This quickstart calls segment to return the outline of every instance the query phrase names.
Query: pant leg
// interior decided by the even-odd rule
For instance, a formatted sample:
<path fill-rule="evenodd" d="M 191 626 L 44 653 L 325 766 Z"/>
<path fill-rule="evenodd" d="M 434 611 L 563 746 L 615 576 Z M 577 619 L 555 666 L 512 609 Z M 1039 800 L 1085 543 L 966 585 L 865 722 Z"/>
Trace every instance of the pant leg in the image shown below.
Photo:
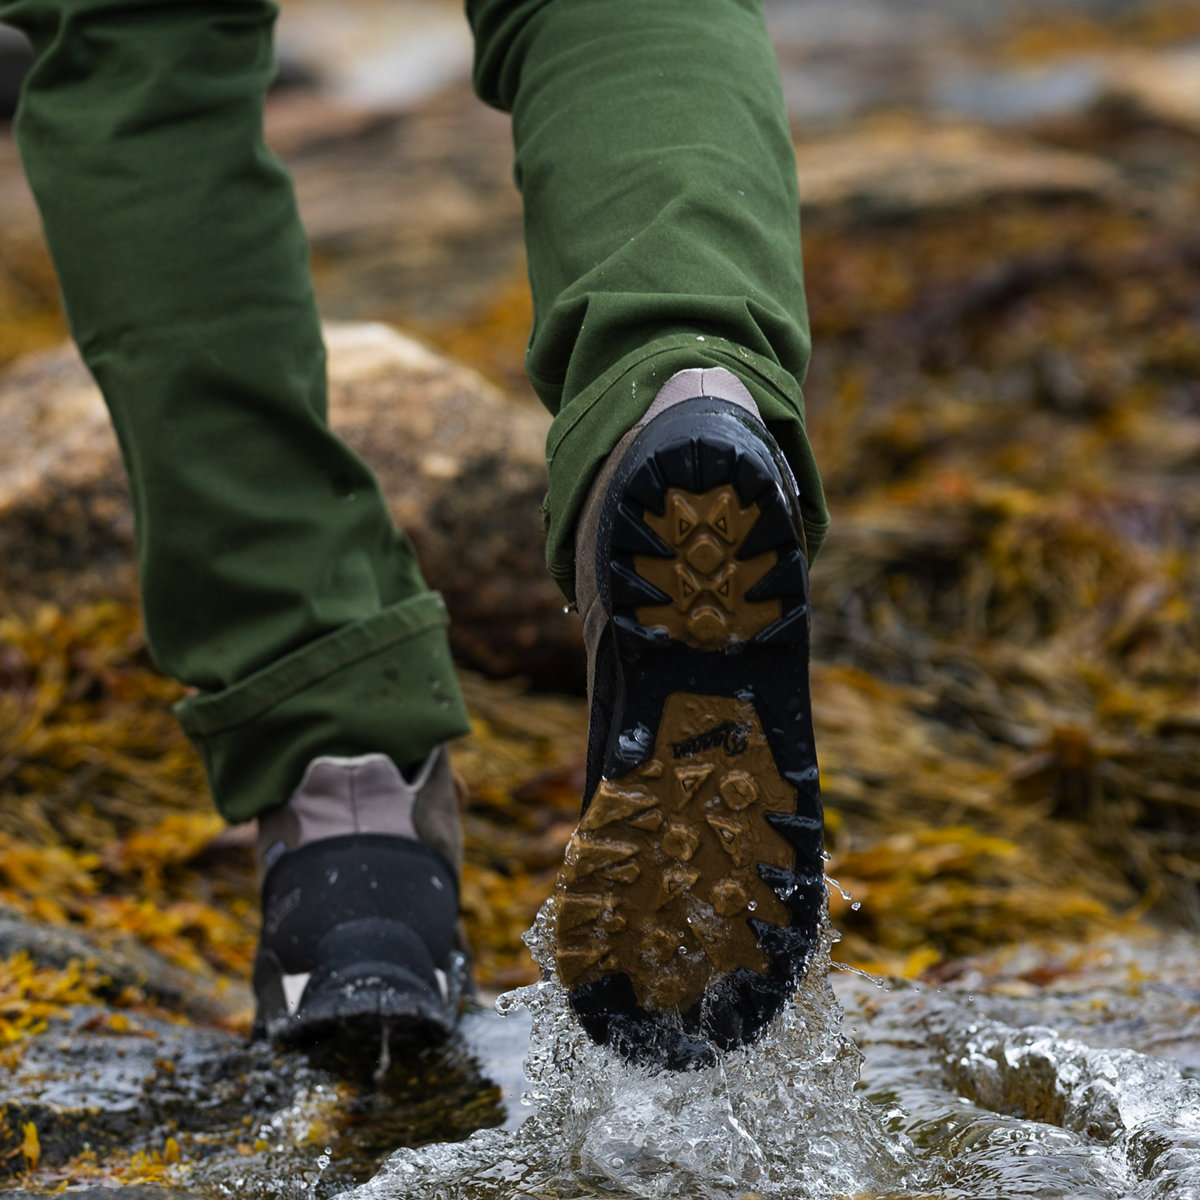
<path fill-rule="evenodd" d="M 476 39 L 475 87 L 486 101 L 513 114 L 517 181 L 523 193 L 534 321 L 526 362 L 531 381 L 555 418 L 549 435 L 548 558 L 551 571 L 569 596 L 573 590 L 573 532 L 575 521 L 596 468 L 673 372 L 691 366 L 727 366 L 746 383 L 800 482 L 810 556 L 816 553 L 829 522 L 820 482 L 805 432 L 801 389 L 810 349 L 801 264 L 796 170 L 778 71 L 757 0 L 467 0 Z"/>
<path fill-rule="evenodd" d="M 287 797 L 315 755 L 383 751 L 404 764 L 467 728 L 446 642 L 444 605 L 423 583 L 410 545 L 394 528 L 372 474 L 327 428 L 323 348 L 303 235 L 288 177 L 262 142 L 262 102 L 274 70 L 271 39 L 276 8 L 265 0 L 164 3 L 159 0 L 0 0 L 0 18 L 28 32 L 37 57 L 24 89 L 16 126 L 22 158 L 40 207 L 73 334 L 108 403 L 132 485 L 147 640 L 160 667 L 198 690 L 177 712 L 204 757 L 216 800 L 226 817 L 243 820 Z"/>

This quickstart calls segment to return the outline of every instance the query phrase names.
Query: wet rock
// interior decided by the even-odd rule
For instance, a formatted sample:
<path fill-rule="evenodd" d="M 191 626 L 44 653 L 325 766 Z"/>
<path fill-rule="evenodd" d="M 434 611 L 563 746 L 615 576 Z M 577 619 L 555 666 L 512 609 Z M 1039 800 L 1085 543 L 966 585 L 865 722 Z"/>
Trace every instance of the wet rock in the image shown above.
<path fill-rule="evenodd" d="M 213 1127 L 237 1101 L 249 1061 L 241 1061 L 240 1040 L 227 1033 L 173 1025 L 153 1017 L 127 1016 L 117 1023 L 109 1009 L 81 1005 L 25 1046 L 19 1062 L 0 1083 L 0 1106 L 10 1138 L 28 1121 L 37 1126 L 43 1162 L 62 1163 L 91 1144 L 126 1145 L 131 1151 L 142 1147 L 146 1137 L 161 1137 L 163 1116 L 189 1114 L 189 1132 Z M 0 1143 L 0 1161 L 8 1149 Z"/>
<path fill-rule="evenodd" d="M 512 178 L 512 149 L 509 118 L 482 105 L 466 84 L 448 89 L 405 111 L 362 110 L 337 100 L 292 94 L 270 104 L 267 115 L 267 140 L 280 146 L 294 181 L 301 215 L 314 251 L 314 276 L 323 313 L 346 319 L 383 318 L 403 323 L 454 320 L 485 306 L 521 269 L 523 242 L 520 198 Z"/>
<path fill-rule="evenodd" d="M 1141 120 L 1200 136 L 1200 48 L 1193 46 L 1159 53 L 1127 54 L 1114 57 L 1106 72 L 1107 89 L 1101 103 Z"/>
<path fill-rule="evenodd" d="M 861 221 L 887 220 L 917 213 L 977 207 L 999 199 L 1032 200 L 1088 199 L 1111 200 L 1122 191 L 1119 171 L 1105 162 L 1089 155 L 1049 149 L 1034 143 L 969 127 L 935 127 L 912 125 L 887 125 L 844 136 L 799 144 L 796 151 L 802 206 L 806 218 L 840 218 Z"/>
<path fill-rule="evenodd" d="M 101 1186 L 69 1189 L 72 1200 L 200 1200 L 199 1193 L 154 1185 L 108 1186 Z M 10 1200 L 44 1200 L 46 1193 L 20 1190 L 10 1191 L 5 1192 Z"/>
<path fill-rule="evenodd" d="M 94 1006 L 78 1006 L 21 1047 L 19 1059 L 0 1082 L 0 1176 L 17 1168 L 9 1154 L 28 1122 L 36 1127 L 43 1166 L 61 1165 L 89 1148 L 101 1157 L 161 1150 L 169 1135 L 188 1148 L 188 1139 L 243 1131 L 246 1114 L 279 1112 L 294 1102 L 306 1081 L 295 1063 L 278 1062 L 270 1050 L 227 1033 Z"/>
<path fill-rule="evenodd" d="M 226 1020 L 248 1014 L 254 1005 L 248 988 L 241 984 L 205 976 L 175 966 L 132 938 L 104 937 L 78 929 L 40 924 L 27 920 L 14 911 L 0 905 L 0 960 L 24 952 L 39 966 L 65 968 L 71 961 L 95 962 L 108 979 L 100 993 L 103 998 L 114 999 L 132 988 L 147 1001 L 205 1023 Z"/>
<path fill-rule="evenodd" d="M 24 1167 L 20 1149 L 29 1123 L 37 1130 L 40 1166 L 26 1185 L 52 1188 L 62 1180 L 92 1179 L 108 1185 L 145 1176 L 147 1167 L 167 1186 L 147 1185 L 127 1189 L 131 1200 L 170 1200 L 193 1196 L 309 1196 L 322 1200 L 371 1175 L 382 1157 L 398 1146 L 459 1139 L 505 1119 L 500 1090 L 489 1076 L 508 1079 L 523 1047 L 497 1039 L 498 1018 L 473 1013 L 464 1020 L 462 1038 L 438 1050 L 392 1045 L 391 1065 L 339 1056 L 330 1051 L 282 1052 L 225 1033 L 127 1010 L 78 1005 L 6 1054 L 7 1068 L 0 1076 L 0 1189 Z M 70 1165 L 86 1152 L 85 1166 L 77 1171 Z M 145 1155 L 142 1168 L 130 1158 Z"/>
<path fill-rule="evenodd" d="M 454 621 L 452 639 L 459 661 L 493 675 L 522 675 L 545 685 L 573 684 L 582 674 L 582 651 L 576 622 L 563 617 L 561 596 L 544 572 L 540 503 L 545 487 L 544 441 L 547 418 L 540 410 L 508 400 L 483 379 L 386 326 L 342 324 L 328 327 L 331 424 L 376 470 L 394 516 L 417 547 L 428 580 L 445 594 Z M 133 532 L 125 481 L 103 403 L 72 348 L 21 359 L 0 380 L 0 590 L 62 602 L 64 596 L 108 594 L 128 588 Z"/>

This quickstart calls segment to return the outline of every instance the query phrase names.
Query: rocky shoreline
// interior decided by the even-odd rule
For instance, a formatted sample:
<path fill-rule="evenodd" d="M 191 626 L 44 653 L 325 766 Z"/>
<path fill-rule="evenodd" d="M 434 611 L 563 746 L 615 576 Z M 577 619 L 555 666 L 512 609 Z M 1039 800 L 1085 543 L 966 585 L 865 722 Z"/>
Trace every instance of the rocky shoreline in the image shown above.
<path fill-rule="evenodd" d="M 1131 1046 L 1200 1072 L 1196 980 L 1177 968 L 1200 925 L 1200 568 L 1194 551 L 1200 531 L 1200 5 L 995 5 L 981 26 L 965 5 L 916 4 L 899 29 L 894 4 L 769 3 L 796 128 L 814 345 L 807 411 L 836 523 L 814 572 L 815 706 L 830 848 L 838 958 L 878 974 L 987 997 L 987 1012 L 1015 1027 L 1044 1022 L 1100 1046 Z M 69 1190 L 110 1200 L 334 1193 L 364 1178 L 395 1145 L 458 1137 L 507 1118 L 495 1079 L 520 1055 L 478 1014 L 463 1052 L 403 1065 L 382 1091 L 344 1065 L 273 1054 L 248 1042 L 255 878 L 244 831 L 222 832 L 203 794 L 199 765 L 165 712 L 178 691 L 150 671 L 137 626 L 131 525 L 117 451 L 98 396 L 65 338 L 55 286 L 11 136 L 0 132 L 0 961 L 0 1184 L 19 1196 Z M 532 978 L 520 937 L 548 889 L 578 808 L 584 724 L 580 635 L 541 566 L 544 416 L 520 376 L 528 313 L 506 122 L 469 96 L 458 43 L 443 44 L 427 89 L 402 100 L 365 100 L 351 50 L 305 61 L 321 6 L 295 0 L 292 83 L 271 99 L 268 134 L 295 174 L 329 332 L 332 422 L 378 471 L 391 506 L 449 604 L 475 732 L 456 749 L 469 789 L 464 904 L 484 986 L 497 991 Z M 856 1012 L 871 1066 L 873 1001 L 842 988 Z M 351 7 L 367 28 L 372 0 Z"/>

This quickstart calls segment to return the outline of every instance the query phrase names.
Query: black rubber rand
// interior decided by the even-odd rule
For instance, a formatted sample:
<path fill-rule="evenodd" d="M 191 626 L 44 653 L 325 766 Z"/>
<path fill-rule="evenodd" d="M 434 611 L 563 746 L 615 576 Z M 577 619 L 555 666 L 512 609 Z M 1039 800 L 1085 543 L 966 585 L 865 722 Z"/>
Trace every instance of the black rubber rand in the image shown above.
<path fill-rule="evenodd" d="M 360 834 L 318 840 L 285 854 L 269 869 L 263 884 L 263 930 L 252 977 L 258 1006 L 254 1033 L 285 1045 L 357 1037 L 377 1041 L 384 1025 L 399 1039 L 427 1044 L 443 1040 L 454 1027 L 470 967 L 455 942 L 459 900 L 455 874 L 441 856 L 423 843 L 400 837 Z"/>
<path fill-rule="evenodd" d="M 763 426 L 737 405 L 704 396 L 668 409 L 640 432 L 618 468 L 601 511 L 596 560 L 599 594 L 609 618 L 597 655 L 584 816 L 599 787 L 618 787 L 626 780 L 660 792 L 662 813 L 676 805 L 664 777 L 645 778 L 664 759 L 667 775 L 695 745 L 712 745 L 713 737 L 664 744 L 663 711 L 679 713 L 679 698 L 713 698 L 713 712 L 732 702 L 751 705 L 768 748 L 759 754 L 776 794 L 790 797 L 783 810 L 758 814 L 778 848 L 774 865 L 749 865 L 782 903 L 770 924 L 745 911 L 729 918 L 747 925 L 767 962 L 716 973 L 702 998 L 681 1012 L 641 1006 L 621 964 L 569 991 L 571 1004 L 591 1037 L 631 1058 L 676 1068 L 712 1061 L 713 1052 L 752 1042 L 794 993 L 816 944 L 825 900 L 821 805 L 809 690 L 809 620 L 807 567 L 796 489 L 786 462 Z M 696 642 L 674 625 L 671 571 L 680 572 L 685 594 L 691 568 L 669 536 L 670 507 L 693 518 L 685 497 L 727 497 L 731 485 L 737 501 L 721 501 L 742 515 L 743 535 L 731 557 L 732 570 L 751 562 L 773 564 L 741 597 L 743 612 L 769 612 L 770 621 L 748 635 Z M 720 826 L 720 797 L 710 790 L 707 810 L 690 818 L 700 839 Z M 666 859 L 661 843 L 641 855 L 661 868 Z M 744 760 L 720 761 L 720 749 L 707 755 L 721 771 Z M 706 883 L 702 876 L 693 887 L 699 897 Z M 696 865 L 704 847 L 682 868 Z M 712 566 L 694 551 L 702 569 Z"/>

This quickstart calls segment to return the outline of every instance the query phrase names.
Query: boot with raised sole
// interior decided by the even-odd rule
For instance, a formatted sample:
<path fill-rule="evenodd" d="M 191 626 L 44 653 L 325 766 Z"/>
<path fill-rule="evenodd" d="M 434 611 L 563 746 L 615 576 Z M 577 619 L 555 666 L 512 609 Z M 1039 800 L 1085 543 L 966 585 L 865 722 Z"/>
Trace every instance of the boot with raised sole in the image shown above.
<path fill-rule="evenodd" d="M 259 818 L 258 854 L 263 871 L 263 927 L 252 979 L 257 1001 L 255 1034 L 285 1045 L 333 1041 L 340 1045 L 378 1045 L 384 1033 L 394 1042 L 423 1047 L 443 1041 L 454 1028 L 470 981 L 469 957 L 458 927 L 461 840 L 455 784 L 444 747 L 424 761 L 410 782 L 386 755 L 315 758 L 289 801 Z"/>
<path fill-rule="evenodd" d="M 589 653 L 590 726 L 584 811 L 556 884 L 556 964 L 574 1009 L 590 1036 L 635 1060 L 679 1069 L 713 1061 L 716 1052 L 752 1042 L 794 993 L 816 944 L 825 900 L 821 806 L 808 685 L 809 627 L 807 564 L 795 481 L 744 386 L 727 370 L 698 368 L 672 376 L 638 426 L 617 446 L 593 487 L 577 533 L 577 590 Z"/>

